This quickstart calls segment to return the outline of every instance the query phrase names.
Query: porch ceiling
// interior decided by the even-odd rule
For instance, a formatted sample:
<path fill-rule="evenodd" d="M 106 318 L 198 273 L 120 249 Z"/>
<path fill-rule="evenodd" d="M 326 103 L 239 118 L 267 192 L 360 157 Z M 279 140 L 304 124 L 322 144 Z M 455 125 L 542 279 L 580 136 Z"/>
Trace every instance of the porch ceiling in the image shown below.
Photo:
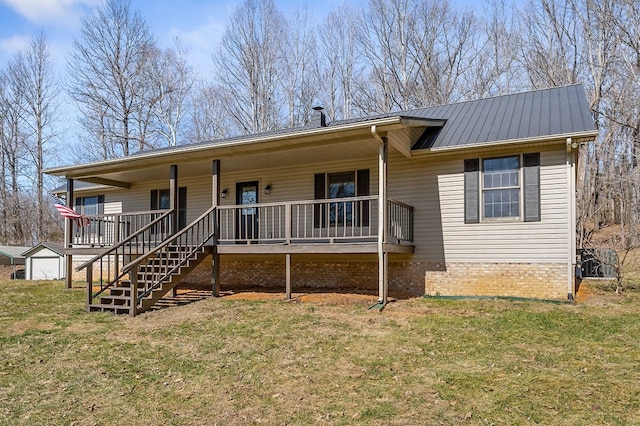
<path fill-rule="evenodd" d="M 132 185 L 139 182 L 169 178 L 169 164 L 178 164 L 180 178 L 211 175 L 212 160 L 219 159 L 224 173 L 246 170 L 254 170 L 362 158 L 376 158 L 378 154 L 378 143 L 371 134 L 371 125 L 329 132 L 319 128 L 316 132 L 303 133 L 285 138 L 260 142 L 217 145 L 187 146 L 147 155 L 132 156 L 118 161 L 109 160 L 82 166 L 71 166 L 48 170 L 49 174 L 91 182 L 121 186 Z M 425 122 L 404 124 L 399 119 L 377 127 L 388 136 L 390 148 L 405 154 L 430 123 Z"/>

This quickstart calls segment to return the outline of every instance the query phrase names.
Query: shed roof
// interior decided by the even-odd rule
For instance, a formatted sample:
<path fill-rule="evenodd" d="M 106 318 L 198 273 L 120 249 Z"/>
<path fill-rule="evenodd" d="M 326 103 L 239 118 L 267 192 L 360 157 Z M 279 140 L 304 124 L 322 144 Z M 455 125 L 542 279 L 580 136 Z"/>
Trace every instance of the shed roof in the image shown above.
<path fill-rule="evenodd" d="M 25 258 L 22 254 L 31 247 L 19 246 L 0 246 L 0 264 L 9 264 L 13 265 L 25 263 Z"/>
<path fill-rule="evenodd" d="M 44 248 L 46 248 L 62 256 L 64 255 L 64 247 L 62 244 L 53 242 L 41 242 L 23 252 L 22 255 L 25 258 L 31 256 L 39 251 Z"/>

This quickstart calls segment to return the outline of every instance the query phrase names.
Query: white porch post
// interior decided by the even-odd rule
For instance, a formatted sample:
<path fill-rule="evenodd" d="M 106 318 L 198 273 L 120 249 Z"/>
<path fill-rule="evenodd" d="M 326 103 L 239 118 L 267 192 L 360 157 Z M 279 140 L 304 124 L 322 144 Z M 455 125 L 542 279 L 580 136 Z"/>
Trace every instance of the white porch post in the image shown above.
<path fill-rule="evenodd" d="M 177 233 L 179 226 L 179 198 L 178 194 L 179 190 L 178 177 L 178 166 L 174 164 L 170 166 L 170 183 L 169 188 L 170 206 L 173 211 L 172 214 L 172 225 L 171 234 Z M 175 285 L 170 291 L 170 297 L 176 297 L 177 294 Z"/>
<path fill-rule="evenodd" d="M 382 137 L 379 146 L 379 153 L 378 157 L 379 163 L 379 186 L 378 209 L 378 272 L 379 302 L 386 306 L 388 293 L 388 254 L 385 247 L 387 238 L 387 168 L 388 146 L 388 141 L 387 137 Z"/>
<path fill-rule="evenodd" d="M 66 289 L 72 289 L 72 274 L 73 268 L 72 255 L 66 251 L 65 256 L 66 267 L 65 276 L 65 285 Z M 65 218 L 65 249 L 71 249 L 73 242 L 73 220 L 69 218 Z M 74 195 L 74 179 L 67 179 L 67 186 L 66 203 L 67 207 L 73 209 Z M 90 294 L 92 290 L 90 283 L 87 283 L 87 290 Z"/>
<path fill-rule="evenodd" d="M 179 225 L 178 214 L 178 203 L 179 199 L 178 194 L 178 166 L 174 164 L 170 166 L 170 183 L 169 188 L 170 206 L 173 210 L 172 219 L 172 225 L 171 234 L 175 234 L 178 230 Z"/>
<path fill-rule="evenodd" d="M 288 253 L 285 256 L 285 287 L 286 299 L 289 300 L 292 298 L 291 281 L 291 255 L 292 254 Z"/>
<path fill-rule="evenodd" d="M 574 301 L 575 293 L 575 272 L 577 264 L 576 230 L 576 169 L 575 165 L 576 157 L 576 150 L 580 147 L 573 142 L 571 138 L 567 138 L 566 144 L 567 148 L 566 164 L 567 172 L 567 178 L 568 222 L 568 248 L 569 250 L 567 262 L 567 273 L 568 277 L 567 286 L 567 298 Z"/>
<path fill-rule="evenodd" d="M 214 215 L 214 221 L 213 225 L 214 229 L 214 235 L 212 245 L 212 276 L 211 280 L 213 297 L 219 297 L 220 293 L 220 257 L 217 246 L 219 235 L 219 227 L 218 214 L 217 211 Z M 220 160 L 213 160 L 212 167 L 212 206 L 216 207 L 220 205 Z"/>

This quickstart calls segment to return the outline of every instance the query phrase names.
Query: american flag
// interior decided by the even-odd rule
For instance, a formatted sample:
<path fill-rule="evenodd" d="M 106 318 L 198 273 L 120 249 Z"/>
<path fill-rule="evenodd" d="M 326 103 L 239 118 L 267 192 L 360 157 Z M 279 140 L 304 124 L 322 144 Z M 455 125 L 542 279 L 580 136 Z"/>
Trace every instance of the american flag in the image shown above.
<path fill-rule="evenodd" d="M 74 219 L 77 225 L 82 227 L 90 225 L 90 220 L 84 216 L 76 212 L 71 208 L 66 206 L 64 201 L 60 198 L 53 194 L 49 194 L 50 198 L 53 202 L 56 209 L 62 217 L 67 218 Z"/>

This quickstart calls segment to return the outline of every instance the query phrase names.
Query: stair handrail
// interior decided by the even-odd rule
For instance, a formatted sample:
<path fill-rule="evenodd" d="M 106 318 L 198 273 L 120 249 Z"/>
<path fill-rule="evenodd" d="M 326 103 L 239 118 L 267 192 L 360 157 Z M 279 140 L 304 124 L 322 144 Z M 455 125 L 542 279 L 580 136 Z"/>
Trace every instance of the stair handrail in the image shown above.
<path fill-rule="evenodd" d="M 161 276 L 157 278 L 153 284 L 142 292 L 136 295 L 136 302 L 132 309 L 140 303 L 140 301 L 150 294 L 153 290 L 157 289 L 164 280 L 182 266 L 186 262 L 191 259 L 191 256 L 204 246 L 207 241 L 214 237 L 215 233 L 217 218 L 214 217 L 213 221 L 208 233 L 199 240 L 189 243 L 190 251 L 174 265 Z M 123 267 L 123 271 L 129 272 L 130 271 L 137 272 L 139 265 L 151 257 L 155 257 L 157 253 L 163 250 L 184 235 L 188 233 L 194 228 L 198 226 L 205 220 L 209 220 L 209 216 L 216 211 L 217 206 L 212 206 L 196 219 L 187 226 L 177 233 L 169 237 L 162 243 L 149 252 L 131 262 Z"/>
<path fill-rule="evenodd" d="M 144 232 L 160 222 L 161 221 L 168 216 L 173 213 L 173 209 L 170 209 L 149 223 L 127 237 L 121 241 L 117 244 L 113 246 L 101 253 L 95 256 L 91 259 L 76 267 L 75 270 L 80 271 L 91 265 L 102 258 L 109 255 L 113 252 L 124 246 Z"/>
<path fill-rule="evenodd" d="M 153 255 L 158 251 L 162 249 L 168 245 L 174 240 L 178 238 L 185 233 L 189 231 L 192 227 L 203 219 L 216 209 L 216 207 L 211 207 L 196 219 L 187 226 L 178 232 L 168 237 L 161 243 L 148 252 L 125 265 L 122 269 L 128 272 L 133 266 L 137 266 L 149 257 Z"/>

